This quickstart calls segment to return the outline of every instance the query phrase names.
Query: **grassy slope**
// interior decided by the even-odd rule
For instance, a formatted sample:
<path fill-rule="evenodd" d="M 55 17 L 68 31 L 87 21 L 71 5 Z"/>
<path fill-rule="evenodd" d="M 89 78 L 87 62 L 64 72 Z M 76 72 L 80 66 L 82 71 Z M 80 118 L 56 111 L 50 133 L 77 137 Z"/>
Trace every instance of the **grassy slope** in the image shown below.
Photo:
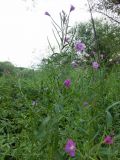
<path fill-rule="evenodd" d="M 96 71 L 90 67 L 80 68 L 81 67 L 75 69 L 68 65 L 56 67 L 52 65 L 46 65 L 42 71 L 36 71 L 31 74 L 18 74 L 14 76 L 7 75 L 0 78 L 0 160 L 6 159 L 10 159 L 9 155 L 19 160 L 36 160 L 40 159 L 47 160 L 64 160 L 68 157 L 64 150 L 65 144 L 68 138 L 72 138 L 77 144 L 76 160 L 95 160 L 99 159 L 108 160 L 120 160 L 120 122 L 119 83 L 119 68 L 116 66 L 108 73 L 104 67 Z M 114 144 L 110 146 L 102 143 L 105 135 L 113 134 L 113 131 L 115 135 L 114 140 Z M 63 84 L 65 79 L 71 79 L 71 86 L 67 89 Z M 84 102 L 88 102 L 88 106 L 84 106 Z M 113 105 L 109 110 L 109 108 L 112 104 Z"/>

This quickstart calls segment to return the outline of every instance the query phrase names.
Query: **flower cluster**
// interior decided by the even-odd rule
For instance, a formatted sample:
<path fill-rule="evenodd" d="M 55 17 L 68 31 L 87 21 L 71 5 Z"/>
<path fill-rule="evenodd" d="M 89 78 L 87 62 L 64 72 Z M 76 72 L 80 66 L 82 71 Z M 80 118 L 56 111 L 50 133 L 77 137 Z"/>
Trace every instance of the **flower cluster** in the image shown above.
<path fill-rule="evenodd" d="M 55 39 L 57 42 L 59 49 L 60 53 L 62 52 L 69 43 L 70 42 L 68 37 L 66 36 L 68 35 L 69 23 L 70 13 L 75 10 L 75 7 L 72 5 L 71 4 L 69 11 L 69 12 L 67 15 L 64 10 L 61 11 L 59 15 L 60 15 L 60 24 L 58 24 L 50 14 L 47 10 L 44 14 L 50 17 L 52 22 L 52 24 L 54 28 L 53 32 Z M 50 43 L 48 44 L 51 46 Z M 49 48 L 53 49 L 51 47 Z M 55 29 L 55 33 L 54 31 Z M 59 41 L 60 39 L 60 43 Z"/>
<path fill-rule="evenodd" d="M 76 52 L 83 52 L 84 51 L 86 47 L 84 43 L 80 41 L 76 41 L 75 44 L 75 48 Z"/>
<path fill-rule="evenodd" d="M 75 157 L 76 151 L 76 144 L 72 139 L 68 139 L 67 141 L 64 149 L 66 153 L 68 153 L 70 157 Z M 111 145 L 112 143 L 113 145 L 113 137 L 109 135 L 107 135 L 104 139 L 103 143 Z"/>
<path fill-rule="evenodd" d="M 70 7 L 70 12 L 74 11 L 75 9 L 75 8 L 72 4 Z M 52 15 L 48 14 L 50 13 L 46 11 L 45 14 L 45 15 L 50 16 Z"/>

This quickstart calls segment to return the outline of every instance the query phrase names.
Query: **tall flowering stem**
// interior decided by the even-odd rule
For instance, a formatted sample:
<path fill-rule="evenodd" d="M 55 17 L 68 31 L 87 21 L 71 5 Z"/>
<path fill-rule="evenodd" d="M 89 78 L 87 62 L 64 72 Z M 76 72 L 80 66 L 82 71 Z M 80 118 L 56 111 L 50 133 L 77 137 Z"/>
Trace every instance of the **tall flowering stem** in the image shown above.
<path fill-rule="evenodd" d="M 100 57 L 99 48 L 99 44 L 97 35 L 95 25 L 95 23 L 92 12 L 92 8 L 90 4 L 90 2 L 91 1 L 87 0 L 89 8 L 89 10 L 91 18 L 92 28 L 93 26 L 94 37 L 96 48 L 96 49 L 98 52 L 98 62 L 100 62 Z"/>
<path fill-rule="evenodd" d="M 54 37 L 57 43 L 59 48 L 59 52 L 62 53 L 64 48 L 66 45 L 66 39 L 68 39 L 67 35 L 68 33 L 69 23 L 70 13 L 75 10 L 75 8 L 72 4 L 70 7 L 69 13 L 68 14 L 64 13 L 66 12 L 62 10 L 59 15 L 60 15 L 60 25 L 58 24 L 57 23 L 54 19 L 50 14 L 51 13 L 45 12 L 45 15 L 49 16 L 51 18 L 52 24 L 54 28 L 54 30 L 52 30 Z M 50 48 L 52 48 L 51 46 Z"/>

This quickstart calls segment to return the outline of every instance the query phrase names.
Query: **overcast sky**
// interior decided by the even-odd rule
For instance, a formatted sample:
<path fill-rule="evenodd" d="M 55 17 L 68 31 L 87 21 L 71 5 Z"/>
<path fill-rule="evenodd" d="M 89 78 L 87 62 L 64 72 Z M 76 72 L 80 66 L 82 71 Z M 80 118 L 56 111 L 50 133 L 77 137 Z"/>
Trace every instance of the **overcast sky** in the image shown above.
<path fill-rule="evenodd" d="M 47 11 L 58 21 L 59 17 L 59 13 L 62 9 L 68 12 L 71 4 L 75 6 L 76 7 L 75 11 L 71 13 L 71 15 L 70 22 L 72 26 L 75 22 L 87 21 L 88 19 L 89 21 L 90 15 L 87 11 L 86 0 L 36 0 L 35 6 L 33 6 L 32 0 L 0 0 L 0 61 L 10 61 L 14 64 L 18 66 L 21 66 L 28 67 L 35 63 L 39 62 L 42 58 L 47 56 L 48 54 L 47 49 L 48 51 L 47 35 L 52 42 L 53 43 L 53 39 L 51 29 L 51 23 L 49 17 L 45 16 L 43 12 Z"/>

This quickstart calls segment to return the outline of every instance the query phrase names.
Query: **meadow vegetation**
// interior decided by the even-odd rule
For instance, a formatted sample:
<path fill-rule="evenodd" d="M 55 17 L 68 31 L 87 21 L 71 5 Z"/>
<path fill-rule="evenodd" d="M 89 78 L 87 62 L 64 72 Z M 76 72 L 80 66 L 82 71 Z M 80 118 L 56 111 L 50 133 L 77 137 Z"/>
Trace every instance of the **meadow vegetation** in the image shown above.
<path fill-rule="evenodd" d="M 101 24 L 100 21 L 96 21 L 96 31 L 98 34 L 99 49 L 96 43 L 92 34 L 92 28 L 90 22 L 73 27 L 68 33 L 63 31 L 60 43 L 58 43 L 60 51 L 61 52 L 52 54 L 48 59 L 44 59 L 41 64 L 36 70 L 16 67 L 8 62 L 0 62 L 0 160 L 83 160 L 120 160 L 120 83 L 120 79 L 119 75 L 120 71 L 119 62 L 120 47 L 119 45 L 120 41 L 119 26 L 114 26 L 107 23 Z M 63 23 L 63 18 L 68 18 L 64 11 L 61 15 Z M 74 6 L 71 6 L 70 13 L 75 9 Z M 51 16 L 47 11 L 45 14 L 49 17 Z M 53 27 L 57 27 L 55 22 Z M 67 26 L 68 28 L 68 20 L 66 22 Z M 64 23 L 62 25 L 63 28 Z"/>

